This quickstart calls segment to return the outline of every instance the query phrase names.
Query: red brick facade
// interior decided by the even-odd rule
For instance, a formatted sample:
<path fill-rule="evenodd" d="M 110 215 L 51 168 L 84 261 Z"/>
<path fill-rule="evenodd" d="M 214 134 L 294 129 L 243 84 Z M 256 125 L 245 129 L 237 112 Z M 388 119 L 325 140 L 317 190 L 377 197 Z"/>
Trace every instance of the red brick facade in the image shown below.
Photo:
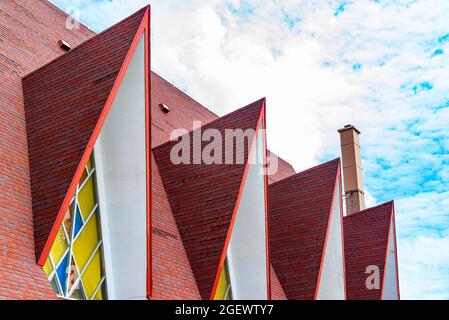
<path fill-rule="evenodd" d="M 64 53 L 57 45 L 58 39 L 63 38 L 76 46 L 94 34 L 85 27 L 72 31 L 65 29 L 66 15 L 47 1 L 35 0 L 1 0 L 0 5 L 0 166 L 0 299 L 50 299 L 56 296 L 41 268 L 36 265 L 35 254 L 35 245 L 33 233 L 33 220 L 25 117 L 22 90 L 22 77 Z"/>

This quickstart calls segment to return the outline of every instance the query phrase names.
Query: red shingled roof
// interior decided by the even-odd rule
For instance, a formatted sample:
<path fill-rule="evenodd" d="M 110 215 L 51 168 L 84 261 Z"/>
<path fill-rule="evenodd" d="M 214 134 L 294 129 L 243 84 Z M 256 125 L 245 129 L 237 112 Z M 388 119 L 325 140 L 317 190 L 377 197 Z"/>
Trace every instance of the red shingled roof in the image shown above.
<path fill-rule="evenodd" d="M 382 286 L 390 226 L 393 213 L 393 201 L 386 203 L 345 217 L 343 218 L 346 265 L 347 299 L 352 300 L 360 299 L 367 300 L 381 300 L 382 287 L 378 290 L 374 289 L 368 290 L 365 283 L 368 276 L 365 272 L 368 265 L 373 265 L 378 266 L 380 270 L 380 282 Z"/>
<path fill-rule="evenodd" d="M 170 142 L 153 149 L 155 158 L 172 211 L 197 283 L 202 299 L 210 299 L 216 278 L 217 273 L 232 219 L 243 181 L 250 143 L 245 139 L 244 164 L 216 164 L 208 165 L 186 164 L 174 165 L 170 158 L 171 149 L 178 142 Z M 261 122 L 265 104 L 265 98 L 208 124 L 202 127 L 203 131 L 210 128 L 218 129 L 223 136 L 225 129 L 256 129 Z M 223 161 L 227 151 L 223 140 Z M 193 141 L 193 133 L 189 132 L 191 144 Z M 203 142 L 202 148 L 208 143 Z M 234 151 L 234 160 L 237 155 Z"/>
<path fill-rule="evenodd" d="M 35 235 L 36 241 L 36 254 L 39 259 L 45 247 L 47 252 L 52 241 L 51 236 L 58 227 L 57 218 L 68 195 L 70 188 L 76 184 L 76 176 L 81 160 L 88 157 L 85 152 L 105 106 L 110 96 L 111 92 L 138 32 L 144 23 L 145 14 L 150 10 L 147 6 L 130 17 L 27 76 L 23 80 L 27 127 Z M 42 258 L 38 261 L 43 264 Z"/>
<path fill-rule="evenodd" d="M 287 298 L 299 300 L 306 299 L 314 299 L 316 291 L 328 227 L 331 209 L 339 171 L 340 160 L 336 159 L 272 184 L 269 187 L 269 210 L 270 250 L 271 262 Z"/>

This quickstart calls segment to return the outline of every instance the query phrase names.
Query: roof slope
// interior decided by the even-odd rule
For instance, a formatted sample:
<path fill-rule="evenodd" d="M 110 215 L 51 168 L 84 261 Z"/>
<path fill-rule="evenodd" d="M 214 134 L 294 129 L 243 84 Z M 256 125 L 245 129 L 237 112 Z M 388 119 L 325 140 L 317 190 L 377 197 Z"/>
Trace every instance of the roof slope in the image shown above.
<path fill-rule="evenodd" d="M 271 261 L 287 298 L 295 300 L 314 299 L 325 243 L 326 235 L 339 166 L 339 158 L 315 167 L 278 182 L 269 185 L 269 211 L 270 251 Z"/>
<path fill-rule="evenodd" d="M 201 298 L 183 244 L 164 189 L 160 175 L 153 156 L 152 159 L 152 251 L 152 282 L 153 286 L 152 295 L 152 299 L 173 300 L 177 299 L 188 300 L 197 300 Z"/>
<path fill-rule="evenodd" d="M 366 268 L 371 265 L 379 266 L 380 272 L 380 282 L 382 286 L 390 226 L 391 219 L 393 212 L 393 201 L 344 217 L 343 221 L 344 225 L 344 237 L 346 268 L 347 296 L 349 300 L 361 299 L 374 300 L 380 300 L 382 288 L 378 289 L 368 290 L 365 284 L 368 274 L 365 274 Z"/>
<path fill-rule="evenodd" d="M 245 139 L 244 157 L 245 164 L 214 164 L 208 165 L 186 164 L 174 165 L 170 158 L 171 148 L 179 142 L 170 142 L 153 149 L 154 156 L 162 179 L 165 190 L 191 265 L 202 299 L 210 298 L 218 268 L 221 255 L 224 249 L 226 237 L 228 232 L 242 182 L 250 143 Z M 202 131 L 212 128 L 219 130 L 224 138 L 224 129 L 255 129 L 260 121 L 265 103 L 264 98 L 202 127 Z M 226 152 L 224 140 L 222 141 L 224 161 Z M 193 132 L 189 133 L 191 148 L 193 140 Z M 234 151 L 234 160 L 237 155 Z M 203 142 L 203 148 L 207 143 Z"/>
<path fill-rule="evenodd" d="M 36 255 L 40 256 L 76 171 L 113 86 L 147 9 L 144 8 L 127 19 L 84 43 L 57 59 L 27 76 L 23 80 L 29 151 L 30 170 L 36 243 Z"/>

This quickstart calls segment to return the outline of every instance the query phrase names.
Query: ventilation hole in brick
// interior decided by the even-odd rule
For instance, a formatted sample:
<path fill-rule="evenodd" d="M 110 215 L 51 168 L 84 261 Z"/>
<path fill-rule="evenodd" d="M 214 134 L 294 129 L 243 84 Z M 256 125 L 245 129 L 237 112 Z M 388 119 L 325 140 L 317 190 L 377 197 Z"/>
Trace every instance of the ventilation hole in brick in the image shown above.
<path fill-rule="evenodd" d="M 166 105 L 162 103 L 160 105 L 161 110 L 166 114 L 168 114 L 170 112 L 170 108 Z"/>
<path fill-rule="evenodd" d="M 60 39 L 59 41 L 58 39 L 58 44 L 61 49 L 67 52 L 71 50 L 71 45 L 66 41 L 62 39 Z"/>

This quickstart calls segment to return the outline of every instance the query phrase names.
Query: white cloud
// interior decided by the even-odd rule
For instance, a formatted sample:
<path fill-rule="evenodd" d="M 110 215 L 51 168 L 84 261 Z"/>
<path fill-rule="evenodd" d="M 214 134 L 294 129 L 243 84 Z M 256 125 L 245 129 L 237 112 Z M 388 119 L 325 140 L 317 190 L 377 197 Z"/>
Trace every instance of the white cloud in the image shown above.
<path fill-rule="evenodd" d="M 362 146 L 368 202 L 373 204 L 395 198 L 398 222 L 402 293 L 404 297 L 424 297 L 447 298 L 445 277 L 449 277 L 449 259 L 436 261 L 439 252 L 447 247 L 448 214 L 434 203 L 444 206 L 449 188 L 449 130 L 447 125 L 449 118 L 449 78 L 446 71 L 449 67 L 449 40 L 444 37 L 449 31 L 449 3 L 440 0 L 396 1 L 385 2 L 364 0 L 348 3 L 334 16 L 342 1 L 296 0 L 275 1 L 239 0 L 227 1 L 168 0 L 152 2 L 152 21 L 153 67 L 160 73 L 216 112 L 222 115 L 264 96 L 268 99 L 268 129 L 270 149 L 287 159 L 299 170 L 339 155 L 338 127 L 354 122 L 362 131 Z M 145 0 L 126 1 L 52 0 L 63 7 L 70 5 L 81 9 L 81 20 L 100 30 L 118 21 L 149 2 Z M 414 231 L 413 237 L 407 236 L 406 231 Z M 424 249 L 432 244 L 432 250 Z"/>

